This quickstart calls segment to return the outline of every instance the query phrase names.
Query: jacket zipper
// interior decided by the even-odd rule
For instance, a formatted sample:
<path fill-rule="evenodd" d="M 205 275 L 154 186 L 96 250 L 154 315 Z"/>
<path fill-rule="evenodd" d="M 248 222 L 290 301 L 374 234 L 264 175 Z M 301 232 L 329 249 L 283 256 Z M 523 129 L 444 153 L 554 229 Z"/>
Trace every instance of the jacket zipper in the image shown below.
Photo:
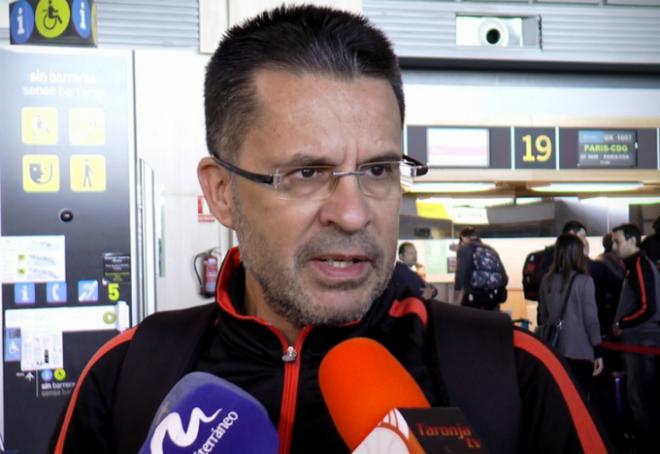
<path fill-rule="evenodd" d="M 280 438 L 279 454 L 288 454 L 291 448 L 293 425 L 295 419 L 295 415 L 301 362 L 299 352 L 301 351 L 303 342 L 311 330 L 311 326 L 306 326 L 300 333 L 293 346 L 289 345 L 287 341 L 278 333 L 283 346 L 284 378 L 280 416 L 278 427 L 279 438 Z"/>

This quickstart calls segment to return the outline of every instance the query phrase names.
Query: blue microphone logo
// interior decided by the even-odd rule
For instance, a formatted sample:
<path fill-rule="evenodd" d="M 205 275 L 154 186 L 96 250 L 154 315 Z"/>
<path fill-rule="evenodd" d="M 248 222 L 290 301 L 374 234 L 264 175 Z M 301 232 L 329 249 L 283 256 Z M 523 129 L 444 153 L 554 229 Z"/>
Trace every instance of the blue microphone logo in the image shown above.
<path fill-rule="evenodd" d="M 163 454 L 163 443 L 168 435 L 172 442 L 179 447 L 189 447 L 195 442 L 198 436 L 200 424 L 212 422 L 222 412 L 222 407 L 210 416 L 205 415 L 201 408 L 195 407 L 191 413 L 190 419 L 187 430 L 184 430 L 181 416 L 176 412 L 171 413 L 162 420 L 155 429 L 153 437 L 150 444 L 150 449 L 153 454 Z"/>

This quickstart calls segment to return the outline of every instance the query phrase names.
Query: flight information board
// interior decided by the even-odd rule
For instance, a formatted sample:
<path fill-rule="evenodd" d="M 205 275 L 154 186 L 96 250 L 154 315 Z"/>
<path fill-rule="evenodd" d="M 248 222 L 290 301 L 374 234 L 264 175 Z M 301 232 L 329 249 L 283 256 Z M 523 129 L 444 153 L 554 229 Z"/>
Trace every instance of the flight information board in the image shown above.
<path fill-rule="evenodd" d="M 660 129 L 648 128 L 633 129 L 621 128 L 604 129 L 585 126 L 581 128 L 516 126 L 512 127 L 491 127 L 423 126 L 411 125 L 406 128 L 407 154 L 428 164 L 434 168 L 469 168 L 480 167 L 494 169 L 556 169 L 599 168 L 659 169 L 660 164 Z M 466 142 L 469 146 L 457 142 L 457 131 L 465 136 L 467 130 L 470 140 Z"/>
<path fill-rule="evenodd" d="M 607 167 L 636 167 L 636 131 L 606 130 L 580 130 L 578 133 L 578 167 L 594 167 L 598 168 Z"/>

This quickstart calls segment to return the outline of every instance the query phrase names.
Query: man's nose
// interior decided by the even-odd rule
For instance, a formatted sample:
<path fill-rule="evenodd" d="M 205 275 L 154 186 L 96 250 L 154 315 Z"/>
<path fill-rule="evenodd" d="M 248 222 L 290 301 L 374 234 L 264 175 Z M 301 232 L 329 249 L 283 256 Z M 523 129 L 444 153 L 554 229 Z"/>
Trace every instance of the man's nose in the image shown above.
<path fill-rule="evenodd" d="M 346 175 L 338 178 L 335 189 L 329 197 L 323 201 L 319 213 L 321 224 L 334 224 L 343 231 L 350 232 L 356 232 L 366 227 L 371 220 L 371 211 L 367 200 L 359 186 L 358 177 L 354 175 Z"/>

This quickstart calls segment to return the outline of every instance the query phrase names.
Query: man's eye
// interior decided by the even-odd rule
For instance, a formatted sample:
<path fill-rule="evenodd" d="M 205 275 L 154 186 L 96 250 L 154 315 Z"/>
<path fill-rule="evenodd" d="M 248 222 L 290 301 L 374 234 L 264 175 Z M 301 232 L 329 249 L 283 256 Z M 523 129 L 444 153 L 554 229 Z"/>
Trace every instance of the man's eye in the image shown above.
<path fill-rule="evenodd" d="M 328 170 L 323 168 L 309 167 L 303 167 L 301 168 L 293 169 L 288 175 L 292 177 L 301 180 L 313 180 L 321 178 L 328 173 Z"/>
<path fill-rule="evenodd" d="M 383 177 L 387 176 L 393 172 L 393 166 L 390 164 L 376 164 L 368 166 L 365 170 L 368 176 L 373 177 Z"/>

